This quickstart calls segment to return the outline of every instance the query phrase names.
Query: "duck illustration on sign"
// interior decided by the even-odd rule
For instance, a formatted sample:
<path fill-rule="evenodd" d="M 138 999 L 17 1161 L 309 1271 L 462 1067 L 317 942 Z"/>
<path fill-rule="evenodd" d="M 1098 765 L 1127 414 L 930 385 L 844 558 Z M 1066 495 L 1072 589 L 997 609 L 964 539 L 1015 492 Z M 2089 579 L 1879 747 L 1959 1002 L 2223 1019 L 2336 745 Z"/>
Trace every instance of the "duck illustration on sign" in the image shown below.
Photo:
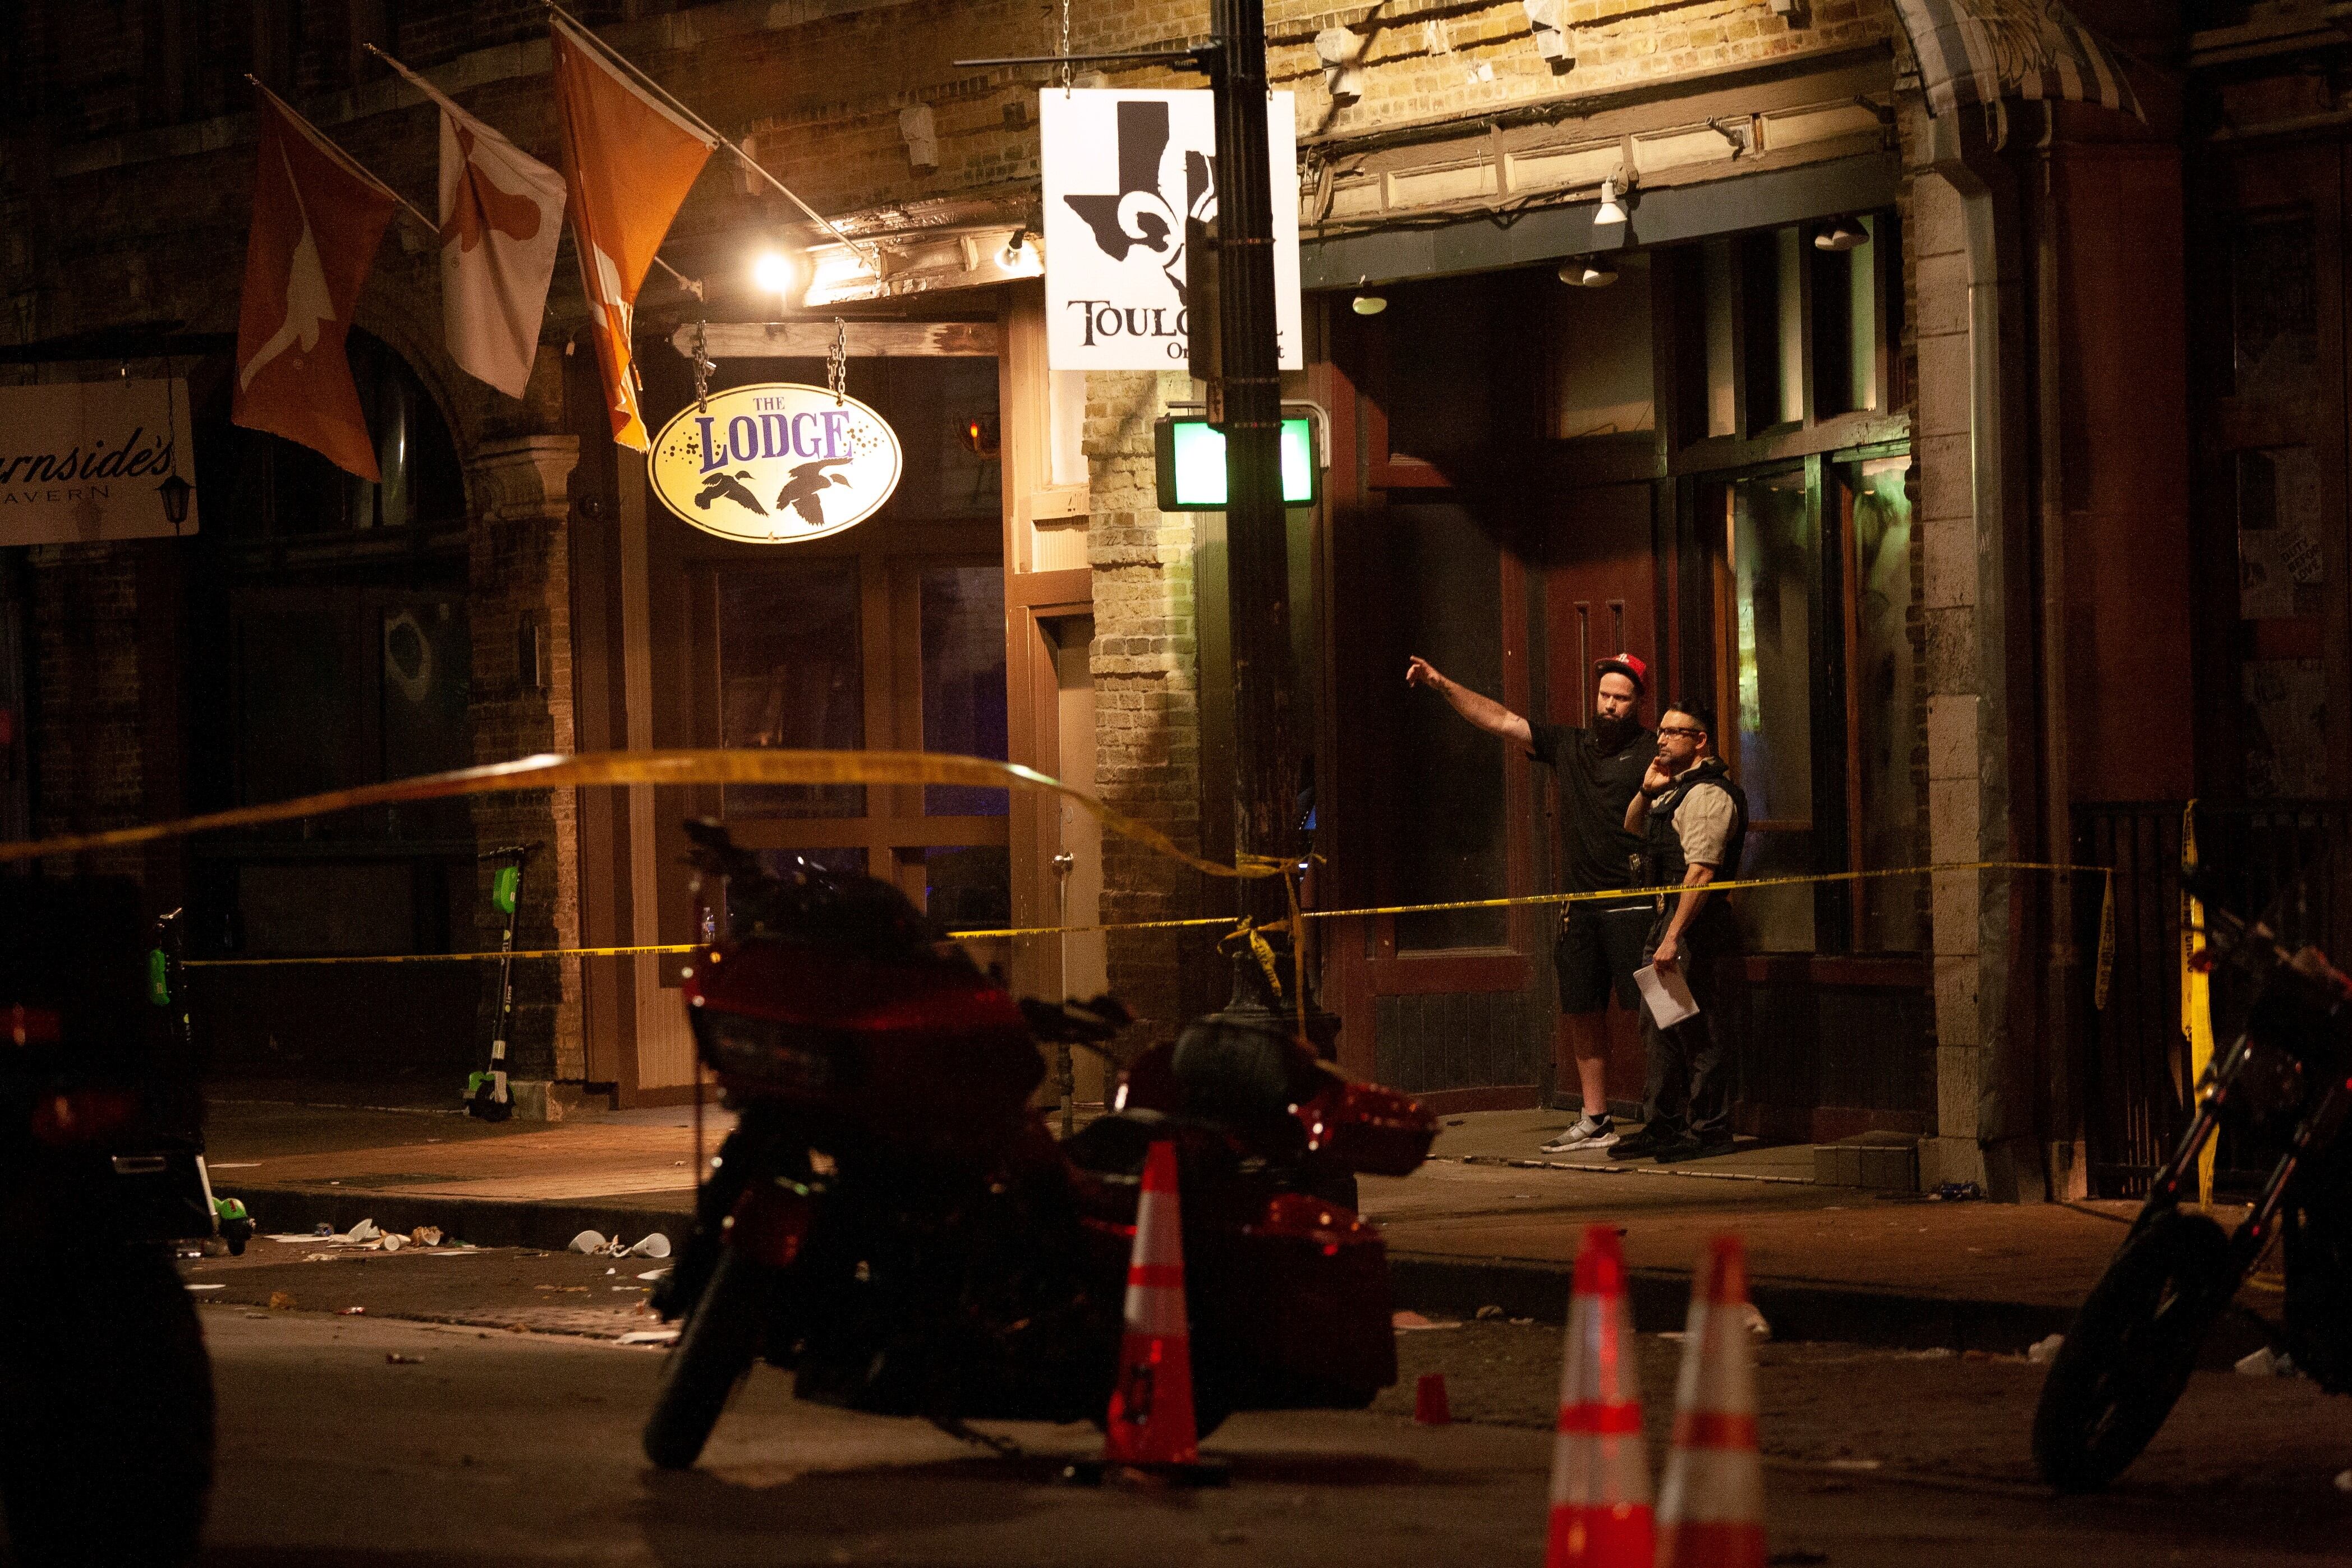
<path fill-rule="evenodd" d="M 803 542 L 836 534 L 873 516 L 893 494 L 904 469 L 901 444 L 886 421 L 869 406 L 821 387 L 793 383 L 761 383 L 721 392 L 684 408 L 664 426 L 653 444 L 648 473 L 656 494 L 678 517 L 706 532 L 751 544 Z"/>

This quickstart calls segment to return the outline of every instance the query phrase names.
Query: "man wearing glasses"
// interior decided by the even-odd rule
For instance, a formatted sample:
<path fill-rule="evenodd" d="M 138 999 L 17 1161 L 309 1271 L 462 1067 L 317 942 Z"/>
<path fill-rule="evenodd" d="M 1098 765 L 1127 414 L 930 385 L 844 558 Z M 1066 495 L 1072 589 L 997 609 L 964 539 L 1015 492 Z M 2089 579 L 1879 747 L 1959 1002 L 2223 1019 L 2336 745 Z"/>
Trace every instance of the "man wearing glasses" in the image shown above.
<path fill-rule="evenodd" d="M 1612 1159 L 1652 1158 L 1660 1163 L 1728 1152 L 1732 1146 L 1723 1038 L 1718 1028 L 1714 980 L 1718 962 L 1737 943 L 1729 909 L 1707 890 L 1719 873 L 1736 874 L 1747 829 L 1747 800 L 1721 759 L 1707 753 L 1714 716 L 1703 704 L 1678 701 L 1660 716 L 1654 756 L 1626 813 L 1624 826 L 1643 840 L 1643 883 L 1661 891 L 1645 953 L 1658 970 L 1680 970 L 1699 1009 L 1696 1017 L 1662 1030 L 1645 1007 L 1643 1019 L 1647 1070 L 1643 1132 L 1620 1141 L 1607 1152 Z"/>
<path fill-rule="evenodd" d="M 1534 760 L 1553 768 L 1559 777 L 1567 892 L 1599 892 L 1641 884 L 1629 865 L 1642 841 L 1626 829 L 1625 817 L 1654 750 L 1637 712 L 1647 673 L 1645 662 L 1628 652 L 1597 661 L 1593 722 L 1586 728 L 1533 723 L 1483 695 L 1462 687 L 1417 655 L 1408 663 L 1407 684 L 1433 689 L 1470 724 L 1525 748 Z M 1545 1153 L 1596 1152 L 1618 1142 L 1606 1095 L 1606 1010 L 1612 989 L 1623 1008 L 1639 1008 L 1633 973 L 1640 965 L 1654 898 L 1565 904 L 1554 950 L 1561 1010 L 1567 1018 L 1582 1113 L 1578 1122 L 1541 1147 Z M 1561 1092 L 1568 1092 L 1568 1062 L 1558 1074 Z"/>

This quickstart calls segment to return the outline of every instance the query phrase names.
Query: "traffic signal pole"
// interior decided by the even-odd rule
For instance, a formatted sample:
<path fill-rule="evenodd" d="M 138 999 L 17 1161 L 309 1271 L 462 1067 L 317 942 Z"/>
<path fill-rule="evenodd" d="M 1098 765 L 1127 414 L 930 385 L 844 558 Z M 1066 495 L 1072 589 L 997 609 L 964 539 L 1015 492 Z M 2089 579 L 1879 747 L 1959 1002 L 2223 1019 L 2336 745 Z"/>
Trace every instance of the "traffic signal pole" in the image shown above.
<path fill-rule="evenodd" d="M 1218 325 L 1223 375 L 1211 390 L 1212 419 L 1224 433 L 1227 472 L 1227 591 L 1234 693 L 1234 844 L 1236 854 L 1296 859 L 1299 768 L 1295 733 L 1286 513 L 1283 498 L 1279 443 L 1281 407 L 1273 246 L 1273 200 L 1297 200 L 1296 193 L 1270 191 L 1263 0 L 1212 0 L 1215 48 L 1209 60 L 1216 132 Z M 1263 877 L 1242 882 L 1239 912 L 1265 925 L 1284 919 L 1287 906 L 1277 882 Z M 1263 989 L 1254 959 L 1240 954 L 1236 1000 Z"/>

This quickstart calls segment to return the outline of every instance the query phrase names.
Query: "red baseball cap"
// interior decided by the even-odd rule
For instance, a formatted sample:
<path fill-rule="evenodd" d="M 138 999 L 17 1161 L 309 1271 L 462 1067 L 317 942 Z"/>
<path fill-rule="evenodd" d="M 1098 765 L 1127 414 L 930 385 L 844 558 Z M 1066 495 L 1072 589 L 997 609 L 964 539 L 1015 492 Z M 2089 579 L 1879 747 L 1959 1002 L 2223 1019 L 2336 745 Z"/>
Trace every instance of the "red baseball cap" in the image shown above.
<path fill-rule="evenodd" d="M 1597 661 L 1595 666 L 1595 678 L 1609 673 L 1619 673 L 1626 675 L 1633 682 L 1638 693 L 1645 691 L 1647 684 L 1647 666 L 1644 661 L 1631 653 L 1622 652 Z"/>

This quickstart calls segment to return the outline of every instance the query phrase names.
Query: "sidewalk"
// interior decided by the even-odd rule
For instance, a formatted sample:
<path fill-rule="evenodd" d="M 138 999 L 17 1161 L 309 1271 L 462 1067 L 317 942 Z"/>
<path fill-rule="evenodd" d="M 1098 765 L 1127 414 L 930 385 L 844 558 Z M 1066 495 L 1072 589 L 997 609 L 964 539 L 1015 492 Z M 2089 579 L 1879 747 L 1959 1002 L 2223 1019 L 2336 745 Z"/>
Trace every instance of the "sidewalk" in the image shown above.
<path fill-rule="evenodd" d="M 1576 1247 L 1586 1225 L 1609 1222 L 1622 1228 L 1640 1328 L 1679 1328 L 1694 1265 L 1708 1236 L 1733 1229 L 1747 1240 L 1753 1296 L 1780 1337 L 2013 1352 L 2064 1326 L 2121 1239 L 2133 1205 L 2021 1206 L 1878 1199 L 1855 1188 L 1813 1186 L 1809 1147 L 1743 1145 L 1733 1155 L 1682 1166 L 1541 1156 L 1537 1146 L 1570 1117 L 1530 1109 L 1447 1117 L 1429 1165 L 1408 1178 L 1365 1178 L 1362 1210 L 1383 1228 L 1392 1254 L 1398 1305 L 1450 1315 L 1498 1306 L 1507 1316 L 1560 1322 Z M 264 1231 L 308 1230 L 321 1220 L 343 1230 L 362 1218 L 393 1230 L 430 1224 L 478 1245 L 560 1249 L 577 1230 L 680 1232 L 691 1207 L 696 1152 L 689 1108 L 642 1111 L 566 1124 L 482 1124 L 456 1112 L 343 1109 L 229 1099 L 215 1103 L 209 1141 L 215 1189 L 246 1198 Z M 728 1120 L 716 1107 L 705 1111 L 704 1155 L 715 1149 Z"/>

